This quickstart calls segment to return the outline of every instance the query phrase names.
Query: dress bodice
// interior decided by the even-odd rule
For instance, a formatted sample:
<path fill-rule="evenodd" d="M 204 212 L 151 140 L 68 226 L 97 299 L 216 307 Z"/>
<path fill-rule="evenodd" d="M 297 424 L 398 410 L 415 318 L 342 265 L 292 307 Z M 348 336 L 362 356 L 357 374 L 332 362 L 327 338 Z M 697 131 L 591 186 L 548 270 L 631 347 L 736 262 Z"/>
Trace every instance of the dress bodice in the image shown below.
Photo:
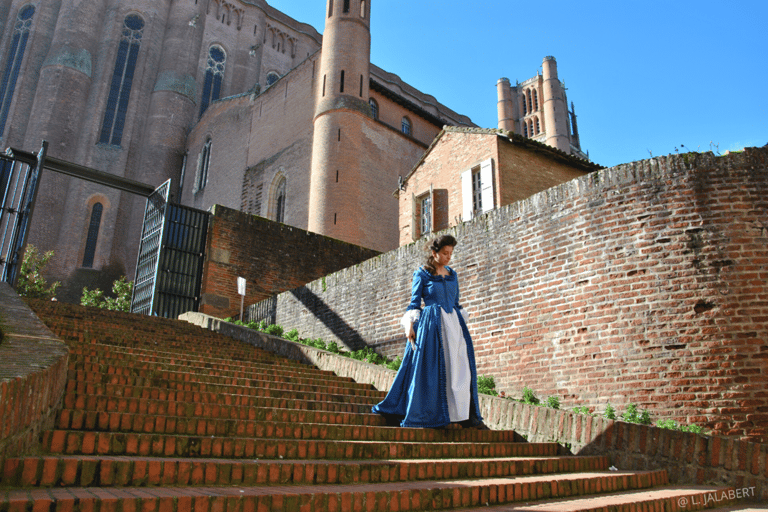
<path fill-rule="evenodd" d="M 449 272 L 448 276 L 433 275 L 420 266 L 414 273 L 411 297 L 411 300 L 407 309 L 421 309 L 422 299 L 426 307 L 434 306 L 438 306 L 449 313 L 453 312 L 454 308 L 460 308 L 459 303 L 459 292 L 457 274 L 449 267 L 445 267 Z"/>

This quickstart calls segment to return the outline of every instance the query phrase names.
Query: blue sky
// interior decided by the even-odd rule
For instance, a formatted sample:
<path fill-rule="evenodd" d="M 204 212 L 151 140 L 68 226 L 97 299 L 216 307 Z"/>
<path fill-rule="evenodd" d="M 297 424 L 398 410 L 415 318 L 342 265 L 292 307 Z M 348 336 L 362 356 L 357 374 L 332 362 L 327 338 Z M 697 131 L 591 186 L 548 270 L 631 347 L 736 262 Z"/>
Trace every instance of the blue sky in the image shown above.
<path fill-rule="evenodd" d="M 402 79 L 485 128 L 496 128 L 496 81 L 507 76 L 513 83 L 535 76 L 547 54 L 556 57 L 560 79 L 566 84 L 569 101 L 575 104 L 582 146 L 594 162 L 609 166 L 681 151 L 737 150 L 747 146 L 762 146 L 768 143 L 768 0 L 671 0 L 663 1 L 551 0 L 545 3 L 504 0 L 459 1 L 445 0 L 372 0 L 372 62 Z M 267 0 L 270 5 L 323 32 L 325 0 Z"/>

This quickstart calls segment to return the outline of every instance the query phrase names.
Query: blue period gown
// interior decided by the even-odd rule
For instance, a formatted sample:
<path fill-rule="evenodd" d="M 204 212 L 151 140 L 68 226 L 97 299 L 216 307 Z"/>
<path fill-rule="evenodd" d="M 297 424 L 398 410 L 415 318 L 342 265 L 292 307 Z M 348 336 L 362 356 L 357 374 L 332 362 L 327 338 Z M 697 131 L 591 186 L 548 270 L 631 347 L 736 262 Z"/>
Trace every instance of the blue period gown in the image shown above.
<path fill-rule="evenodd" d="M 473 346 L 466 324 L 465 314 L 459 303 L 458 275 L 449 267 L 445 267 L 449 272 L 448 276 L 433 275 L 423 268 L 414 271 L 411 299 L 403 319 L 403 326 L 407 332 L 412 321 L 416 335 L 415 349 L 407 341 L 403 361 L 390 390 L 384 400 L 372 408 L 374 412 L 386 416 L 390 422 L 397 422 L 404 427 L 422 427 L 435 428 L 458 422 L 464 425 L 475 426 L 482 424 L 477 393 L 477 379 Z"/>

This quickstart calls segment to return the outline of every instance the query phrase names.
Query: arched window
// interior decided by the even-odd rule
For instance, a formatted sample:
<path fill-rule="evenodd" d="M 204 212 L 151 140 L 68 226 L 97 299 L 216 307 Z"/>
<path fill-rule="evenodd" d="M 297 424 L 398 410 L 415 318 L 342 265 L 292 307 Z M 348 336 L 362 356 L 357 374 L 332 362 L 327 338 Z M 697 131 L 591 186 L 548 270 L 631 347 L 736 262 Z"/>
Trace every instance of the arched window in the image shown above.
<path fill-rule="evenodd" d="M 329 18 L 333 16 L 333 5 L 335 0 L 328 0 L 328 16 Z"/>
<path fill-rule="evenodd" d="M 534 111 L 538 111 L 539 110 L 537 94 L 536 90 L 534 90 L 532 91 L 533 97 L 533 101 Z"/>
<path fill-rule="evenodd" d="M 202 150 L 199 161 L 197 179 L 194 192 L 197 192 L 204 189 L 207 183 L 210 163 L 211 153 L 212 141 L 209 137 L 205 143 Z"/>
<path fill-rule="evenodd" d="M 537 117 L 536 116 L 535 121 L 536 134 L 540 134 L 541 133 L 540 122 L 539 118 Z"/>
<path fill-rule="evenodd" d="M 370 98 L 369 101 L 369 106 L 370 104 L 373 119 L 378 119 L 379 115 L 379 107 L 376 101 L 372 98 Z"/>
<path fill-rule="evenodd" d="M 222 47 L 216 45 L 210 46 L 207 62 L 201 102 L 200 116 L 202 116 L 210 104 L 221 97 L 221 90 L 225 68 L 226 60 L 226 55 Z"/>
<path fill-rule="evenodd" d="M 527 93 L 523 92 L 522 101 L 522 106 L 523 116 L 527 115 L 528 111 L 526 107 L 527 103 L 526 102 L 526 94 Z"/>
<path fill-rule="evenodd" d="M 528 127 L 527 122 L 523 121 L 523 136 L 527 138 L 528 136 Z"/>
<path fill-rule="evenodd" d="M 10 47 L 7 53 L 7 60 L 0 87 L 0 138 L 3 135 L 22 62 L 32 23 L 32 19 L 36 9 L 32 5 L 28 5 L 19 10 L 14 28 L 14 32 L 11 40 Z"/>
<path fill-rule="evenodd" d="M 350 7 L 350 0 L 344 0 L 343 5 L 343 13 L 349 13 Z"/>
<path fill-rule="evenodd" d="M 532 137 L 533 137 L 535 132 L 534 131 L 534 127 L 533 122 L 534 121 L 530 120 L 528 122 L 528 130 L 531 138 Z"/>
<path fill-rule="evenodd" d="M 526 94 L 527 102 L 527 106 L 528 112 L 533 112 L 531 95 L 531 91 L 529 89 Z"/>
<path fill-rule="evenodd" d="M 412 133 L 412 126 L 411 121 L 407 118 L 409 117 L 403 117 L 401 123 L 401 129 L 402 133 L 403 133 L 410 136 Z"/>
<path fill-rule="evenodd" d="M 278 185 L 276 192 L 275 203 L 275 221 L 281 223 L 285 223 L 285 214 L 286 192 L 286 181 L 284 177 Z"/>
<path fill-rule="evenodd" d="M 90 222 L 86 242 L 84 255 L 82 265 L 85 268 L 93 268 L 95 253 L 103 210 L 103 205 L 99 201 L 93 205 L 91 213 Z"/>
<path fill-rule="evenodd" d="M 134 14 L 125 17 L 121 39 L 119 45 L 101 132 L 99 142 L 115 146 L 120 146 L 128 107 L 134 74 L 144 28 L 144 20 L 139 16 Z"/>
<path fill-rule="evenodd" d="M 266 79 L 266 83 L 267 87 L 268 87 L 275 83 L 279 78 L 279 77 L 278 73 L 274 72 L 270 72 L 269 74 L 268 72 Z"/>
<path fill-rule="evenodd" d="M 365 18 L 366 16 L 366 2 L 365 0 L 361 0 L 360 7 L 360 16 L 361 18 Z"/>

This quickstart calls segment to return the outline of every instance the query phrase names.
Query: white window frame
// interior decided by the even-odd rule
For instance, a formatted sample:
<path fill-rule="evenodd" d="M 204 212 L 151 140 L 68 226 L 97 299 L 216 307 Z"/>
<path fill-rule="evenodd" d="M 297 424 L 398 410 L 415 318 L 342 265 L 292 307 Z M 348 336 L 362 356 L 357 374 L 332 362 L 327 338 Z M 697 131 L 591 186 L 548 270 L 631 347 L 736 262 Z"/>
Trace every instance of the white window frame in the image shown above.
<path fill-rule="evenodd" d="M 462 172 L 461 178 L 462 200 L 462 221 L 468 221 L 495 208 L 495 197 L 493 173 L 493 159 L 486 159 L 479 165 Z M 480 183 L 481 211 L 475 211 L 474 204 L 474 197 L 475 189 L 473 181 L 473 172 L 479 173 Z"/>

